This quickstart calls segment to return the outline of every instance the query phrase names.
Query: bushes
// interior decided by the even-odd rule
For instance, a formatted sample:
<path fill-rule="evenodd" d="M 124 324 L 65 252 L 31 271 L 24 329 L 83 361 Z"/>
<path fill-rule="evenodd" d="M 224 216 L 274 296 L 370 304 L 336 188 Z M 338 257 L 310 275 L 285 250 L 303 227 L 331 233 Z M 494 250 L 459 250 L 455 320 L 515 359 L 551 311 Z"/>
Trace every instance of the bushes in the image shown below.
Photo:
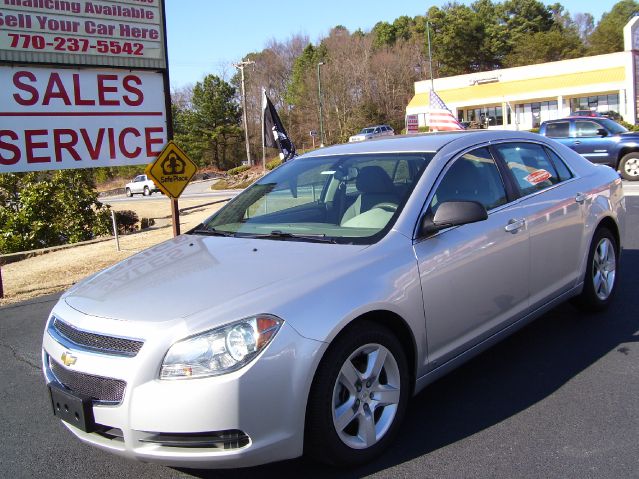
<path fill-rule="evenodd" d="M 250 169 L 251 167 L 247 165 L 243 165 L 227 170 L 227 174 L 234 176 L 244 172 Z"/>
<path fill-rule="evenodd" d="M 267 163 L 266 164 L 266 169 L 270 171 L 279 166 L 282 164 L 282 160 L 279 158 L 275 158 L 277 159 L 272 160 Z"/>
<path fill-rule="evenodd" d="M 110 233 L 111 220 L 108 208 L 98 201 L 92 172 L 88 170 L 62 170 L 64 171 L 9 174 L 0 174 L 0 253 L 4 254 L 41 248 L 87 240 Z"/>
<path fill-rule="evenodd" d="M 118 233 L 123 234 L 130 233 L 135 231 L 139 220 L 137 215 L 134 211 L 130 210 L 123 210 L 121 211 L 116 211 L 115 214 L 116 221 L 118 228 Z"/>

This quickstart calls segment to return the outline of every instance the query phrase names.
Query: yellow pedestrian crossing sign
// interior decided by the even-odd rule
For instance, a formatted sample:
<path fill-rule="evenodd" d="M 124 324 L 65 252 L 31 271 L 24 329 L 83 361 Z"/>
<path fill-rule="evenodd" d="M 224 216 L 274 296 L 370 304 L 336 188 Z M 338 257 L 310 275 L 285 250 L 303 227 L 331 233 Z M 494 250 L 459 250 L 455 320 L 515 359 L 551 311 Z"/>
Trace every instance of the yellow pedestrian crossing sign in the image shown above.
<path fill-rule="evenodd" d="M 155 161 L 146 167 L 145 172 L 154 182 L 163 193 L 172 198 L 177 199 L 182 193 L 188 183 L 197 171 L 197 166 L 193 162 L 173 141 L 169 141 Z"/>

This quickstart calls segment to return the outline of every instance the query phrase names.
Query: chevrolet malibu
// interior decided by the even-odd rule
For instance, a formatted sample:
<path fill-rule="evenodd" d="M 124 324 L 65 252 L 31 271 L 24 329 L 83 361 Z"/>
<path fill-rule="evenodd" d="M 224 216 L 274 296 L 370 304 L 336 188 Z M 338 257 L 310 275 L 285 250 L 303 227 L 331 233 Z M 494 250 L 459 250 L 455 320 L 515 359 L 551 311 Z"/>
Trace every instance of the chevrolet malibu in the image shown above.
<path fill-rule="evenodd" d="M 262 178 L 193 230 L 138 254 L 79 283 L 64 294 L 50 313 L 43 339 L 43 367 L 54 413 L 79 440 L 124 457 L 181 467 L 214 468 L 250 466 L 303 455 L 337 465 L 363 464 L 381 453 L 397 435 L 409 398 L 438 378 L 568 298 L 585 311 L 602 310 L 614 299 L 626 211 L 620 178 L 610 167 L 592 164 L 569 148 L 540 136 L 522 132 L 486 131 L 413 136 L 328 147 L 293 159 Z"/>

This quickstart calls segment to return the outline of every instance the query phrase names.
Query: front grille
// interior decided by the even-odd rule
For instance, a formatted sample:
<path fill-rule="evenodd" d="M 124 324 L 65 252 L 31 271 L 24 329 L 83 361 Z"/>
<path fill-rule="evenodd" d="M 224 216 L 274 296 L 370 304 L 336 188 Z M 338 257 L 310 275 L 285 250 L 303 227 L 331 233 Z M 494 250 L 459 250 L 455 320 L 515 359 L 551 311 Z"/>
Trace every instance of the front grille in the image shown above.
<path fill-rule="evenodd" d="M 139 351 L 144 342 L 124 338 L 108 336 L 84 331 L 76 328 L 55 317 L 52 324 L 54 330 L 63 337 L 76 345 L 105 353 L 131 356 L 135 356 Z"/>
<path fill-rule="evenodd" d="M 80 393 L 91 398 L 96 401 L 114 403 L 120 403 L 123 397 L 126 386 L 126 382 L 121 380 L 92 375 L 78 372 L 67 369 L 49 357 L 49 364 L 51 371 L 59 383 L 74 392 Z"/>

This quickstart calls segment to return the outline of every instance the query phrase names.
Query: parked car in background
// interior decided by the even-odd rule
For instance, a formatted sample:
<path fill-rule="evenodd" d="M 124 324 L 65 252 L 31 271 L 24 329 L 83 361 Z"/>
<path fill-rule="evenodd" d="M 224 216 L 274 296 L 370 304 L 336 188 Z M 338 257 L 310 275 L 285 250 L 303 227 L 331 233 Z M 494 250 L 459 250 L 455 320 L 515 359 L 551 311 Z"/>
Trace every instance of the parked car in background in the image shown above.
<path fill-rule="evenodd" d="M 125 190 L 126 196 L 131 197 L 135 194 L 141 194 L 145 196 L 149 196 L 154 192 L 160 192 L 159 188 L 155 184 L 155 183 L 144 174 L 137 176 L 130 182 L 125 185 Z"/>
<path fill-rule="evenodd" d="M 626 213 L 622 182 L 615 170 L 595 165 L 561 144 L 530 132 L 486 131 L 408 136 L 322 148 L 288 161 L 253 184 L 197 227 L 79 282 L 62 295 L 50 314 L 43 337 L 42 365 L 56 415 L 81 441 L 117 455 L 179 467 L 234 468 L 293 458 L 304 453 L 320 461 L 347 466 L 368 462 L 383 452 L 397 436 L 410 398 L 429 384 L 565 300 L 573 299 L 579 307 L 592 312 L 606 308 L 614 298 Z M 421 423 L 426 435 L 447 437 L 447 431 Z"/>
<path fill-rule="evenodd" d="M 362 129 L 357 135 L 354 135 L 349 138 L 349 142 L 355 142 L 367 140 L 384 136 L 392 136 L 395 134 L 393 129 L 387 125 L 376 125 L 378 126 L 373 126 Z"/>
<path fill-rule="evenodd" d="M 555 140 L 571 148 L 592 162 L 605 164 L 619 170 L 624 179 L 635 181 L 639 179 L 639 132 L 631 132 L 621 125 L 614 121 L 604 117 L 570 117 L 562 119 L 546 121 L 540 127 L 539 133 Z"/>
<path fill-rule="evenodd" d="M 572 112 L 570 116 L 572 117 L 576 117 L 580 116 L 581 117 L 601 117 L 602 115 L 596 111 L 594 110 L 577 110 L 573 112 Z"/>

